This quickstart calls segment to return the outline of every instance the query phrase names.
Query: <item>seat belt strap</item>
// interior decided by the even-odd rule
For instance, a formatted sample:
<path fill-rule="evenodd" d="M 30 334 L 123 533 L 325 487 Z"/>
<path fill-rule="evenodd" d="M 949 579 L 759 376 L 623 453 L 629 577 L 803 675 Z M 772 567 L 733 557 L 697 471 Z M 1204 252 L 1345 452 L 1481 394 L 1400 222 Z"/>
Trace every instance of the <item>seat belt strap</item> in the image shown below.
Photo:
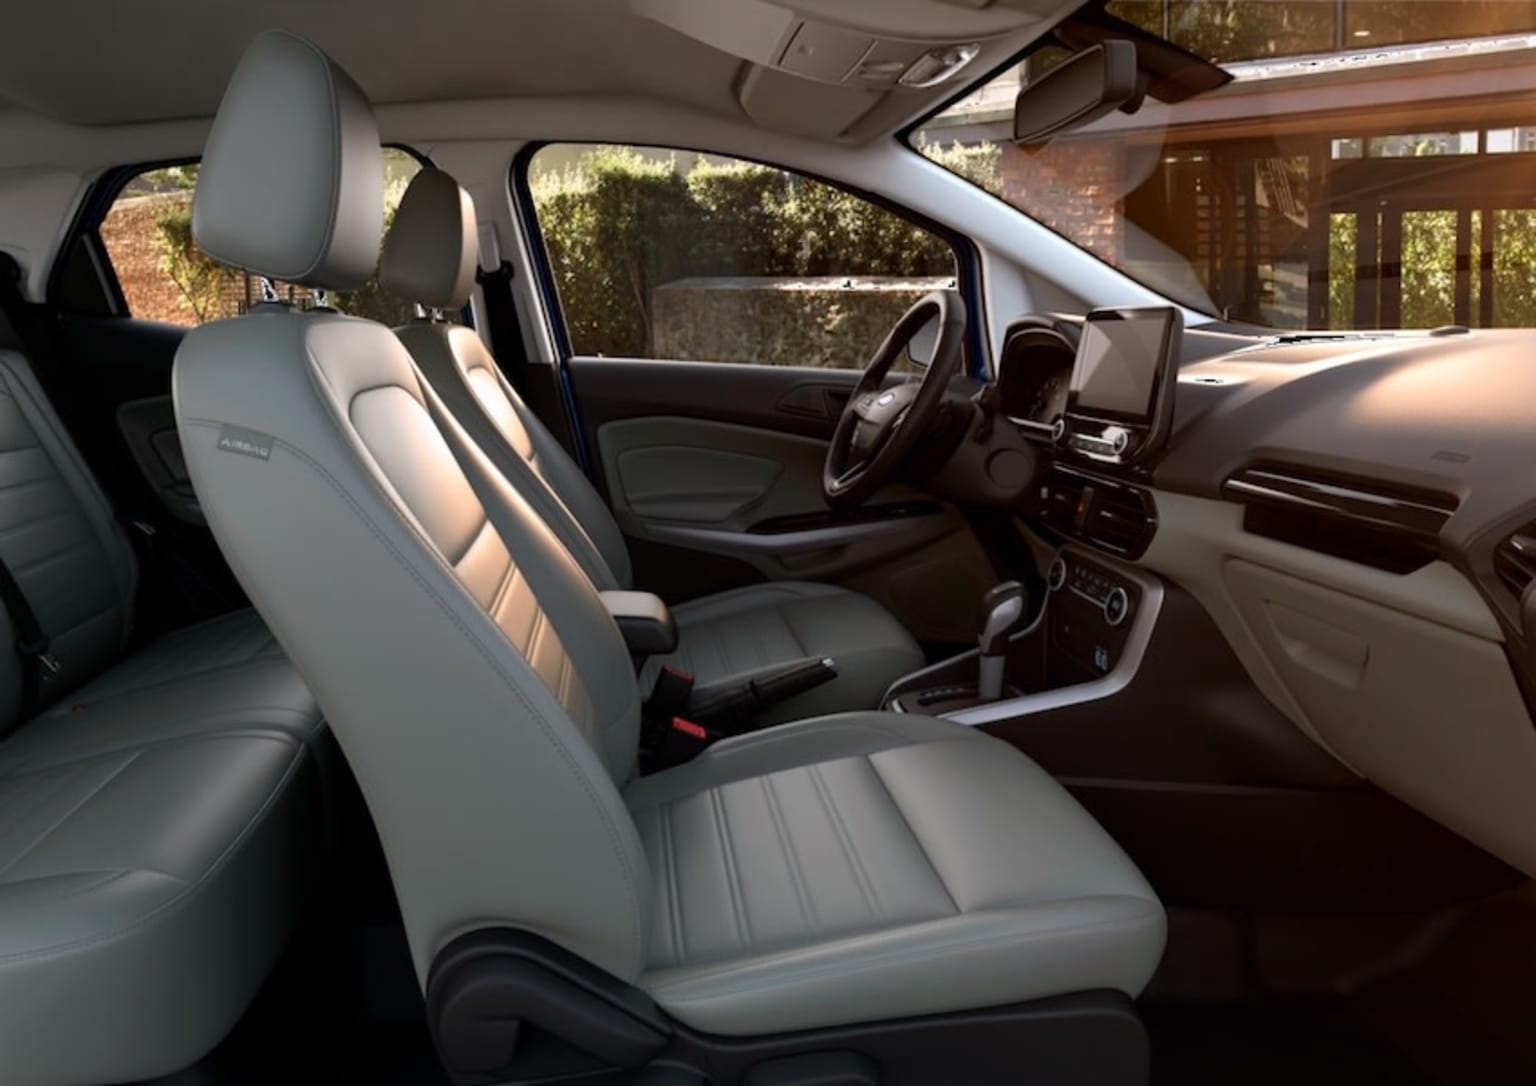
<path fill-rule="evenodd" d="M 23 667 L 23 682 L 21 702 L 21 718 L 27 719 L 40 701 L 43 684 L 62 669 L 52 650 L 51 641 L 42 627 L 20 586 L 4 562 L 0 559 L 0 599 L 9 617 L 15 637 L 14 647 Z"/>

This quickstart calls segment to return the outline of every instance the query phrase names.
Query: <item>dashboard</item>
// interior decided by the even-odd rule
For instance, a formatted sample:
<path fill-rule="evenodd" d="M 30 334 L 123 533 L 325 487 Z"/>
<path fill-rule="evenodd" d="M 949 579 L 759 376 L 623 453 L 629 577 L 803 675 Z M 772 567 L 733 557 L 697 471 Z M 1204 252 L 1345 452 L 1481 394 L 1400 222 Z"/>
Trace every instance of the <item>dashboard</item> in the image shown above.
<path fill-rule="evenodd" d="M 1009 326 L 998 362 L 998 410 L 1037 451 L 1037 485 L 1017 510 L 1048 545 L 1069 540 L 1157 574 L 1192 594 L 1214 621 L 1258 688 L 1309 738 L 1352 770 L 1529 874 L 1536 868 L 1536 725 L 1536 365 L 1536 332 L 1515 330 L 1249 335 L 1197 327 L 1184 332 L 1168 435 L 1152 455 L 1132 463 L 1110 463 L 1062 440 L 1082 319 L 1032 314 Z"/>

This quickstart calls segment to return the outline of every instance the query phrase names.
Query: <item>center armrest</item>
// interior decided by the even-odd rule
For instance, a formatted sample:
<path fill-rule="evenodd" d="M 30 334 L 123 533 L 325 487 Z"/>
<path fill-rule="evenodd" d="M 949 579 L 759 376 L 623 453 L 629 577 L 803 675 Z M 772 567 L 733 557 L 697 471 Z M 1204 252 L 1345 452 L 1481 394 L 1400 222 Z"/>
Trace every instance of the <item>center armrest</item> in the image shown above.
<path fill-rule="evenodd" d="M 634 591 L 611 590 L 601 592 L 600 596 L 617 625 L 631 654 L 637 658 L 670 653 L 678 647 L 678 634 L 675 622 L 668 606 L 657 596 L 651 593 Z"/>

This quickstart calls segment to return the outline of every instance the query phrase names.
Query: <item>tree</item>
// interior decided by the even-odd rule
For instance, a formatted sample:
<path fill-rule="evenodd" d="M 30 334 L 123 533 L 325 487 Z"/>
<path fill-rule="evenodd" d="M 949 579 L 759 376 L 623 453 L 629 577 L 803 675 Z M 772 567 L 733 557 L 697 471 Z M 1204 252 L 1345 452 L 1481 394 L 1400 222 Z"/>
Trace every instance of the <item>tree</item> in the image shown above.
<path fill-rule="evenodd" d="M 183 303 L 200 323 L 226 315 L 227 300 L 240 282 L 240 273 L 213 260 L 194 244 L 191 227 L 191 202 L 186 199 L 167 199 L 156 223 L 161 251 L 160 266 L 181 292 Z"/>

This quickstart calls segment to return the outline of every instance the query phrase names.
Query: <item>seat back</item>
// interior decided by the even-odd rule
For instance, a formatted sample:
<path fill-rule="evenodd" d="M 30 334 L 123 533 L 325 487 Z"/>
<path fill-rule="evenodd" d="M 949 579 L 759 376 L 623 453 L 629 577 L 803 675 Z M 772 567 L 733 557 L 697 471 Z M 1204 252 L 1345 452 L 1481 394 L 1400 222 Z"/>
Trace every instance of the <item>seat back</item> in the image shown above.
<path fill-rule="evenodd" d="M 359 781 L 382 840 L 420 977 L 443 944 L 477 926 L 507 924 L 540 933 L 622 977 L 636 976 L 642 960 L 649 875 L 640 843 L 617 790 L 635 762 L 640 700 L 624 643 L 595 590 L 544 523 L 483 457 L 420 378 L 401 342 L 383 325 L 330 313 L 268 305 L 191 331 L 178 352 L 174 375 L 178 424 L 191 476 L 215 535 L 254 603 L 314 691 Z M 327 289 L 354 288 L 367 278 L 377 255 L 382 223 L 382 164 L 372 111 L 356 85 L 313 44 L 272 31 L 257 38 L 240 63 L 212 129 L 194 202 L 193 231 L 200 246 L 225 263 Z"/>
<path fill-rule="evenodd" d="M 105 498 L 45 397 L 25 357 L 6 346 L 4 325 L 0 325 L 0 558 L 10 570 L 50 643 L 61 670 L 43 683 L 37 694 L 44 703 L 56 700 L 115 662 L 128 642 L 138 574 L 132 548 Z M 17 637 L 9 615 L 0 607 L 0 736 L 19 723 L 24 682 L 21 659 L 11 648 Z"/>
<path fill-rule="evenodd" d="M 383 247 L 379 277 L 384 288 L 426 309 L 427 316 L 397 330 L 426 379 L 473 440 L 528 499 L 600 589 L 630 588 L 632 572 L 624 537 L 606 504 L 578 465 L 511 386 L 477 334 L 442 320 L 438 311 L 462 309 L 472 293 L 477 255 L 476 215 L 471 197 L 446 172 L 426 167 L 415 176 L 402 199 Z"/>

